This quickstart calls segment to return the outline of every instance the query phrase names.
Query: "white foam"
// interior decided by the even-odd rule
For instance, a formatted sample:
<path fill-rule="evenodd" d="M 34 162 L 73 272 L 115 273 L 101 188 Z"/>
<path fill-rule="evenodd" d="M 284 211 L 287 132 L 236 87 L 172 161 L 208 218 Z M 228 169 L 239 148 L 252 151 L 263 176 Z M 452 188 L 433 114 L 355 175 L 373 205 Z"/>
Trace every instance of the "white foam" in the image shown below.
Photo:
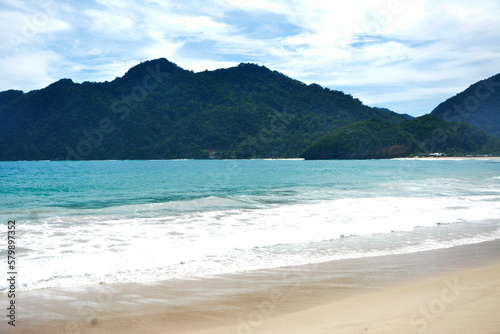
<path fill-rule="evenodd" d="M 185 277 L 329 260 L 343 257 L 373 256 L 373 254 L 354 249 L 341 254 L 315 253 L 314 248 L 322 242 L 347 236 L 370 236 L 398 231 L 413 231 L 416 227 L 494 219 L 500 220 L 500 203 L 498 195 L 459 197 L 383 197 L 349 198 L 283 205 L 248 206 L 245 201 L 212 197 L 175 203 L 153 204 L 127 207 L 93 210 L 78 210 L 78 215 L 43 218 L 36 224 L 23 224 L 19 230 L 23 230 L 22 243 L 29 246 L 29 251 L 19 255 L 22 271 L 22 289 L 28 289 L 54 286 L 96 284 L 103 280 L 110 282 L 146 281 Z M 471 235 L 464 242 L 459 235 L 447 242 L 435 242 L 430 238 L 408 247 L 389 249 L 379 255 L 439 248 L 466 242 L 478 242 L 499 238 L 499 233 Z M 306 256 L 296 250 L 311 244 L 313 249 Z M 215 207 L 219 210 L 204 210 Z M 196 211 L 190 210 L 195 205 Z"/>

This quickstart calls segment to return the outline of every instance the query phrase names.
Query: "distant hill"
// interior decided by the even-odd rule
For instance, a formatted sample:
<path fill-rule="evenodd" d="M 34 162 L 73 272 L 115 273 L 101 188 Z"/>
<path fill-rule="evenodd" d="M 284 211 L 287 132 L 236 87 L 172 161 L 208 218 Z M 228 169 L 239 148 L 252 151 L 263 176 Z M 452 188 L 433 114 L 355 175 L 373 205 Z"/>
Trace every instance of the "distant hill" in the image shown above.
<path fill-rule="evenodd" d="M 185 70 L 165 59 L 158 59 L 142 63 L 130 69 L 125 75 L 110 82 L 77 84 L 69 79 L 62 79 L 45 88 L 27 93 L 11 90 L 0 93 L 0 160 L 130 159 L 220 158 L 297 157 L 316 140 L 336 130 L 357 122 L 375 118 L 390 125 L 404 122 L 408 117 L 383 109 L 369 107 L 347 94 L 325 88 L 315 84 L 307 85 L 268 68 L 252 64 L 241 64 L 237 67 L 197 73 Z"/>
<path fill-rule="evenodd" d="M 331 159 L 374 159 L 404 157 L 419 155 L 427 155 L 435 153 L 443 153 L 449 156 L 456 156 L 488 154 L 500 155 L 500 138 L 485 133 L 464 122 L 454 123 L 444 121 L 433 115 L 425 115 L 403 123 L 395 124 L 381 120 L 373 119 L 356 123 L 337 130 L 315 142 L 301 155 L 306 159 L 310 160 Z"/>
<path fill-rule="evenodd" d="M 479 129 L 494 135 L 500 136 L 500 73 L 485 80 L 480 81 L 472 85 L 464 91 L 449 99 L 437 106 L 431 113 L 444 120 L 455 122 L 465 121 Z"/>

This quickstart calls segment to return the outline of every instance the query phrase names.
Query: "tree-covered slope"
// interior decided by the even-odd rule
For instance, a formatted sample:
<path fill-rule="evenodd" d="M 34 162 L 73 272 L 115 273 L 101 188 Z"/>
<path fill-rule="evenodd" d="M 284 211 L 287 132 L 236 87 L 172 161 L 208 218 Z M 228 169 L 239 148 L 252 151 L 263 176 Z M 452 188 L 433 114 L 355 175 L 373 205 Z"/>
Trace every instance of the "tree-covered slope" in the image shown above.
<path fill-rule="evenodd" d="M 262 157 L 296 157 L 315 141 L 330 132 L 353 123 L 374 118 L 393 123 L 405 122 L 406 117 L 383 109 L 371 108 L 349 95 L 321 87 L 315 84 L 307 85 L 264 67 L 252 64 L 241 64 L 237 67 L 196 73 L 182 69 L 164 58 L 142 63 L 130 69 L 125 75 L 110 82 L 77 84 L 69 79 L 63 79 L 43 89 L 23 94 L 19 91 L 0 92 L 0 160 L 79 159 L 158 159 L 224 157 L 239 158 Z"/>
<path fill-rule="evenodd" d="M 431 113 L 446 121 L 455 122 L 459 122 L 464 121 L 490 134 L 500 136 L 500 73 L 485 80 L 480 81 L 472 85 L 464 91 L 449 99 L 442 103 Z"/>
<path fill-rule="evenodd" d="M 486 154 L 500 155 L 500 138 L 487 134 L 464 122 L 454 123 L 444 121 L 433 115 L 426 115 L 403 123 L 395 124 L 380 120 L 373 119 L 356 123 L 337 130 L 319 140 L 309 147 L 302 155 L 306 159 L 364 159 L 406 157 L 412 155 L 427 155 L 433 153 L 443 153 L 449 156 L 456 156 Z"/>

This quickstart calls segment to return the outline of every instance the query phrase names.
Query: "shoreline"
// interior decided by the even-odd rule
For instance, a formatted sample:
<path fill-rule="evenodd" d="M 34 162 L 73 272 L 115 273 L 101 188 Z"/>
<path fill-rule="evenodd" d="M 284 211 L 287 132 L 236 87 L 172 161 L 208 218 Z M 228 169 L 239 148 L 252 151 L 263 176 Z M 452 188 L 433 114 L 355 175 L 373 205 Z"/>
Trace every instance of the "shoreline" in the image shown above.
<path fill-rule="evenodd" d="M 477 157 L 471 157 L 465 156 L 467 157 L 416 157 L 410 158 L 412 157 L 394 158 L 389 160 L 496 160 L 500 159 L 500 157 L 496 156 L 492 156 L 482 157 L 483 156 Z"/>
<path fill-rule="evenodd" d="M 128 161 L 139 161 L 162 162 L 203 161 L 347 161 L 352 160 L 356 161 L 365 160 L 481 160 L 500 159 L 500 156 L 464 156 L 462 157 L 430 156 L 428 157 L 410 157 L 388 158 L 362 159 L 310 159 L 310 160 L 303 158 L 264 158 L 220 159 L 213 158 L 199 159 L 188 159 L 190 158 L 182 159 L 126 159 L 118 160 L 114 159 L 96 160 L 2 160 L 1 162 L 76 162 L 74 163 L 83 162 L 105 162 Z"/>
<path fill-rule="evenodd" d="M 6 321 L 0 324 L 3 333 L 58 333 L 288 333 L 303 333 L 307 331 L 321 333 L 356 333 L 369 328 L 368 333 L 389 333 L 391 328 L 398 333 L 416 333 L 425 325 L 428 333 L 444 333 L 449 331 L 431 331 L 443 323 L 450 327 L 449 319 L 459 322 L 469 318 L 473 320 L 483 314 L 482 323 L 488 323 L 496 332 L 485 330 L 480 333 L 500 333 L 500 322 L 490 314 L 500 308 L 500 239 L 482 243 L 416 253 L 334 261 L 324 263 L 223 275 L 200 279 L 175 280 L 145 284 L 136 283 L 103 285 L 66 289 L 54 288 L 20 292 L 18 299 L 18 321 L 15 328 L 6 328 Z M 468 284 L 473 290 L 464 290 L 455 303 L 439 302 L 441 291 L 447 287 L 445 280 L 454 284 L 456 277 L 460 284 Z M 420 315 L 420 308 L 427 309 L 435 299 L 434 306 L 444 308 L 432 323 Z M 474 300 L 485 300 L 471 309 L 466 306 Z M 469 333 L 475 330 L 463 330 L 458 327 L 448 332 Z M 446 302 L 454 296 L 448 292 Z M 383 310 L 376 305 L 385 305 Z M 321 332 L 320 328 L 331 328 Z"/>

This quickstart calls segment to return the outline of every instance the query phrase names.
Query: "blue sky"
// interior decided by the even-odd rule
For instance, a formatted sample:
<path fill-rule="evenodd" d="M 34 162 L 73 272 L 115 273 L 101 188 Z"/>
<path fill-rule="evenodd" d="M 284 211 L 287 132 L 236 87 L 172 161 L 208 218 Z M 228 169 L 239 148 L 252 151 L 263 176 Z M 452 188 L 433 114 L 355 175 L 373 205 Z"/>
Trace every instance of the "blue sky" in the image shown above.
<path fill-rule="evenodd" d="M 26 91 L 42 88 L 61 78 L 71 78 L 74 82 L 111 80 L 122 75 L 131 67 L 146 60 L 164 57 L 186 69 L 199 71 L 230 67 L 242 62 L 258 63 L 307 83 L 315 83 L 351 94 L 369 105 L 383 107 L 416 116 L 430 112 L 437 104 L 465 89 L 471 84 L 500 72 L 500 0 L 484 0 L 477 2 L 457 0 L 354 0 L 350 1 L 280 0 L 193 0 L 175 1 L 152 0 L 144 1 L 114 0 L 74 1 L 44 0 L 0 0 L 0 90 L 19 89 Z"/>

